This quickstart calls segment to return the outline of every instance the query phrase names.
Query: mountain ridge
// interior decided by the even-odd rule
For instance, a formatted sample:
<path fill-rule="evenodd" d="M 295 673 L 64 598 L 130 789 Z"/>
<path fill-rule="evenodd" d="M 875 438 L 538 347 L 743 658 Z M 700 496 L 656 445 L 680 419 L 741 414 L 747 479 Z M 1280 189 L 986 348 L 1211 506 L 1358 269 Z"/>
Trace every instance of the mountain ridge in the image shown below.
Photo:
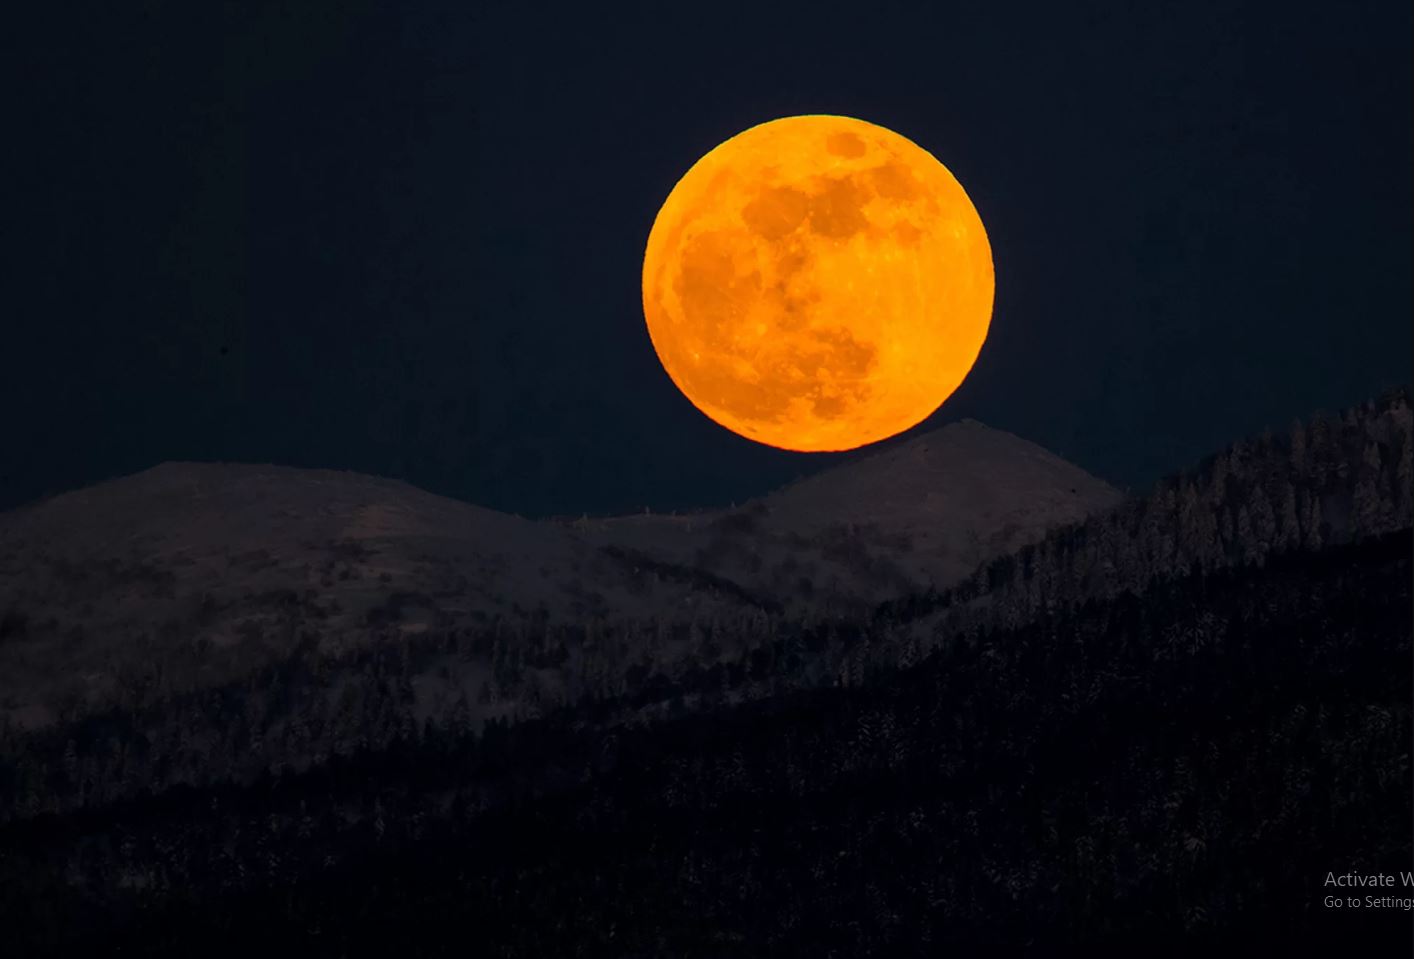
<path fill-rule="evenodd" d="M 286 654 L 308 632 L 331 652 L 409 634 L 504 625 L 595 623 L 610 619 L 679 622 L 807 609 L 859 610 L 915 590 L 931 576 L 960 577 L 982 559 L 1013 547 L 1008 538 L 1034 536 L 1116 496 L 1106 485 L 1016 437 L 973 424 L 946 428 L 836 467 L 699 526 L 678 522 L 672 550 L 599 536 L 586 525 L 530 520 L 432 494 L 399 480 L 348 472 L 261 464 L 170 462 L 0 514 L 0 671 L 0 713 L 28 726 L 52 721 L 66 701 L 97 702 L 122 693 L 134 654 L 164 664 L 166 682 L 189 689 L 224 681 Z M 1032 469 L 1036 477 L 1014 476 L 980 501 L 998 508 L 968 520 L 961 509 L 901 514 L 898 505 L 927 500 L 918 487 L 939 474 L 978 502 L 982 470 L 995 475 Z M 963 461 L 942 470 L 901 470 L 892 465 L 921 441 Z M 940 534 L 941 547 L 918 552 L 924 561 L 895 559 L 906 526 Z M 478 698 L 490 666 L 473 670 L 426 705 L 464 696 Z M 1026 514 L 1038 490 L 1053 504 Z M 768 521 L 774 509 L 793 520 L 783 528 Z M 830 523 L 810 523 L 811 510 L 830 512 Z M 879 502 L 893 504 L 881 528 Z M 1059 489 L 1085 488 L 1091 501 Z M 637 525 L 632 516 L 608 525 Z"/>
<path fill-rule="evenodd" d="M 675 566 L 696 566 L 758 591 L 771 591 L 794 609 L 817 604 L 816 592 L 826 590 L 845 600 L 843 607 L 857 609 L 848 599 L 863 595 L 876 602 L 883 593 L 896 594 L 951 585 L 990 556 L 1002 555 L 1038 538 L 1043 532 L 1117 505 L 1122 497 L 1114 488 L 1030 441 L 968 419 L 909 438 L 793 482 L 732 509 L 681 515 L 644 514 L 569 521 L 590 542 L 632 551 Z M 802 576 L 812 580 L 809 591 L 799 589 Z"/>

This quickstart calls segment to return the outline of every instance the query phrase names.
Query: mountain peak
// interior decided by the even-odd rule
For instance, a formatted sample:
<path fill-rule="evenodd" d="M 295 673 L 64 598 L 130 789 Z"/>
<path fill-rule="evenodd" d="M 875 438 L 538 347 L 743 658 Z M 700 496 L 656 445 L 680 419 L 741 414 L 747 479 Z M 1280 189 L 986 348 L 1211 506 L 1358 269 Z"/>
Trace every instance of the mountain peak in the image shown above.
<path fill-rule="evenodd" d="M 965 418 L 798 481 L 764 498 L 772 511 L 799 524 L 818 526 L 840 521 L 878 524 L 904 533 L 910 527 L 939 524 L 973 528 L 995 519 L 1000 525 L 1035 526 L 1071 522 L 1119 500 L 1116 489 L 1033 442 Z"/>
<path fill-rule="evenodd" d="M 1040 539 L 1049 529 L 1076 522 L 1119 501 L 1117 490 L 1034 443 L 969 418 L 865 453 L 730 510 L 690 517 L 635 516 L 598 520 L 580 527 L 581 535 L 597 544 L 631 550 L 660 562 L 695 567 L 760 591 L 808 603 L 816 602 L 817 589 L 838 601 L 871 603 L 911 590 L 950 585 L 985 561 Z"/>

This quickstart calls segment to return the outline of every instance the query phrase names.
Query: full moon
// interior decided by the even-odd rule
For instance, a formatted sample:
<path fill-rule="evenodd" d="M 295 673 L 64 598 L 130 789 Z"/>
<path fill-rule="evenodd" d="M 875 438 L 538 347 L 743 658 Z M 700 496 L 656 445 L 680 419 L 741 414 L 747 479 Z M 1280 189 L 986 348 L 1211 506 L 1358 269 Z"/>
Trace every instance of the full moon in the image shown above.
<path fill-rule="evenodd" d="M 987 334 L 993 304 L 994 278 L 990 247 L 981 219 L 957 179 L 930 153 L 897 133 L 865 121 L 839 116 L 815 115 L 783 118 L 752 127 L 715 147 L 690 168 L 669 194 L 651 228 L 643 263 L 642 299 L 651 342 L 668 375 L 690 402 L 718 424 L 759 443 L 796 451 L 840 451 L 872 443 L 908 430 L 934 412 L 960 385 L 974 364 Z"/>

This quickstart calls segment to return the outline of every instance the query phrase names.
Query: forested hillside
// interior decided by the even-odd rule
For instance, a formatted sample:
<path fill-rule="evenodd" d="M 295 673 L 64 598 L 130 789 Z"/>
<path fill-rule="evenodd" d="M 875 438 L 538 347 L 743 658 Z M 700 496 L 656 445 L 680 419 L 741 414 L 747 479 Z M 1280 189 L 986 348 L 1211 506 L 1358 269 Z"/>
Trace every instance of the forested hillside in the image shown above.
<path fill-rule="evenodd" d="M 308 955 L 347 955 L 381 949 L 493 955 L 936 955 L 942 948 L 1197 945 L 1248 936 L 1293 948 L 1348 934 L 1351 918 L 1321 908 L 1325 872 L 1407 870 L 1410 858 L 1411 449 L 1409 392 L 1400 390 L 1359 408 L 1236 445 L 1144 495 L 982 568 L 957 587 L 888 602 L 854 618 L 755 609 L 673 621 L 516 622 L 378 633 L 384 641 L 338 649 L 299 629 L 287 654 L 239 681 L 191 690 L 134 675 L 103 708 L 77 707 L 43 729 L 0 728 L 0 917 L 25 955 L 142 943 L 146 955 L 300 946 Z M 1395 910 L 1358 917 L 1361 940 L 1408 951 L 1409 914 Z M 428 705 L 429 676 L 465 687 L 453 701 Z"/>
<path fill-rule="evenodd" d="M 743 955 L 924 956 L 951 947 L 1228 941 L 1237 933 L 1288 946 L 1339 933 L 1341 917 L 1320 909 L 1326 870 L 1389 871 L 1409 861 L 1409 535 L 1403 533 L 1210 575 L 1194 574 L 1161 586 L 953 644 L 886 682 L 804 693 L 599 735 L 570 717 L 488 728 L 481 736 L 452 729 L 407 733 L 296 775 L 274 770 L 250 785 L 187 788 L 65 816 L 46 815 L 0 828 L 0 906 L 21 942 L 80 948 L 137 943 L 160 955 L 296 943 L 326 956 L 427 944 L 429 955 L 469 942 L 480 955 Z M 1360 916 L 1363 942 L 1409 944 L 1406 913 Z"/>

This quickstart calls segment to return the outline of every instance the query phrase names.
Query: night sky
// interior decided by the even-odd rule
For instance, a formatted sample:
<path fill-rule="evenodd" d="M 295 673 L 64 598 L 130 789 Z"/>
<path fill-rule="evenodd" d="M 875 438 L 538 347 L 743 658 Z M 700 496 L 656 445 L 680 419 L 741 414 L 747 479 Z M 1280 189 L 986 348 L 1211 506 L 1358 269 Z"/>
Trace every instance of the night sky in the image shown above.
<path fill-rule="evenodd" d="M 990 337 L 969 380 L 920 430 L 969 416 L 1035 441 L 1120 486 L 1141 487 L 1242 435 L 1360 400 L 1411 378 L 1411 5 L 1407 2 L 1144 3 L 564 4 L 177 3 L 68 5 L 9 27 L 21 48 L 7 139 L 7 289 L 0 383 L 0 508 L 176 459 L 252 461 L 349 469 L 400 477 L 436 492 L 527 515 L 682 508 L 738 501 L 853 454 L 808 456 L 761 447 L 715 426 L 677 393 L 651 351 L 638 298 L 643 248 L 655 213 L 679 176 L 708 149 L 750 125 L 790 114 L 838 112 L 890 127 L 934 153 L 962 182 L 989 228 L 998 294 Z"/>

